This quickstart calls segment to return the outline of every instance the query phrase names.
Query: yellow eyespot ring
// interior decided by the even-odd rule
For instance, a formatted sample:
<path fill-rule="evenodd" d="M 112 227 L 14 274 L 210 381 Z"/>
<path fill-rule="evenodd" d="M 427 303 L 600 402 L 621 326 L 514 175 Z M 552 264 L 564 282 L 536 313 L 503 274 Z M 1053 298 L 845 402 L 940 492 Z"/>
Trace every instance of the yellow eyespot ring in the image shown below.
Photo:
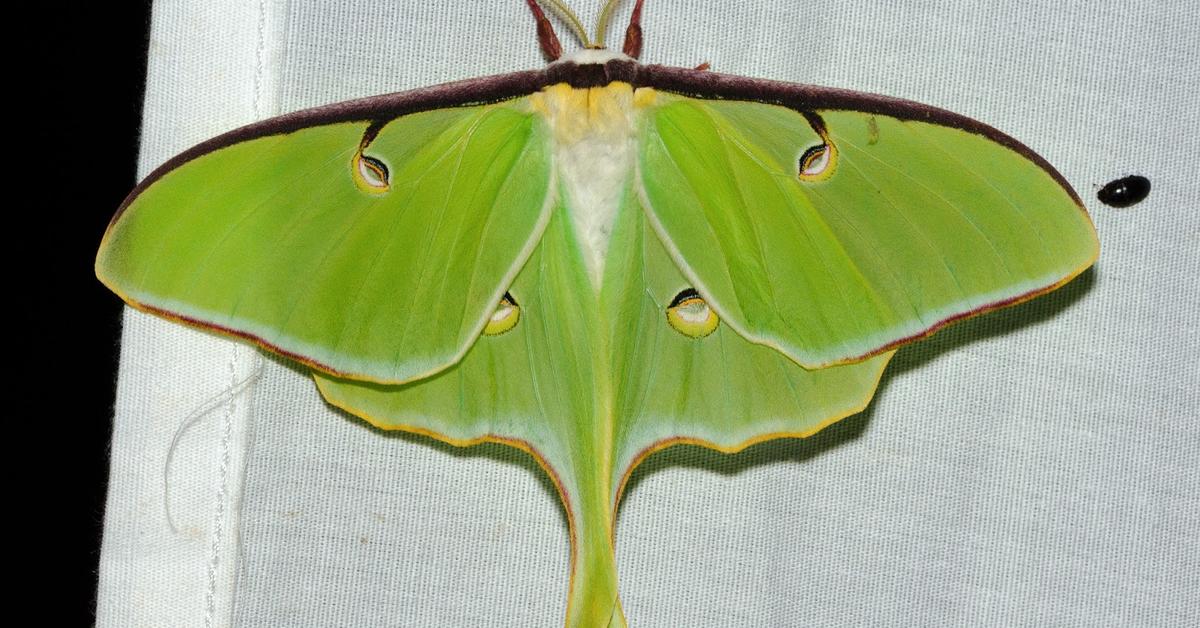
<path fill-rule="evenodd" d="M 693 338 L 699 338 L 709 335 L 718 327 L 719 317 L 699 294 L 696 290 L 689 288 L 679 293 L 673 300 L 666 311 L 667 320 L 672 328 L 684 335 Z"/>
<path fill-rule="evenodd" d="M 804 181 L 817 181 L 829 178 L 832 174 L 836 166 L 836 150 L 832 144 L 826 142 L 809 148 L 802 154 L 798 161 L 798 177 Z"/>
<path fill-rule="evenodd" d="M 389 189 L 390 185 L 388 168 L 381 160 L 365 155 L 360 152 L 355 155 L 352 166 L 353 173 L 355 181 L 359 188 L 367 192 L 377 194 L 385 192 Z"/>
<path fill-rule="evenodd" d="M 507 291 L 501 299 L 497 307 L 483 329 L 483 334 L 493 336 L 505 333 L 515 327 L 520 317 L 520 307 Z"/>

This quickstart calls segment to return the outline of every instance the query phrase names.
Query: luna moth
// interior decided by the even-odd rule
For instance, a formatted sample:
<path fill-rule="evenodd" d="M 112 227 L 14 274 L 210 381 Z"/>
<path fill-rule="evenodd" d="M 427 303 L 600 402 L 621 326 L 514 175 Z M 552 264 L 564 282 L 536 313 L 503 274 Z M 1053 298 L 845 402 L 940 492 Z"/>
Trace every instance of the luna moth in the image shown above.
<path fill-rule="evenodd" d="M 134 307 L 243 339 L 308 366 L 325 400 L 382 428 L 420 433 L 458 445 L 497 441 L 528 451 L 554 481 L 567 514 L 571 546 L 567 626 L 624 626 L 614 555 L 614 516 L 629 473 L 648 455 L 677 443 L 691 443 L 731 452 L 770 438 L 807 436 L 866 406 L 894 349 L 965 317 L 1022 301 L 1064 285 L 1095 261 L 1097 238 L 1079 197 L 1053 166 L 1018 141 L 982 123 L 915 102 L 842 90 L 730 76 L 709 71 L 639 64 L 642 1 L 636 2 L 621 53 L 599 47 L 615 0 L 607 2 L 592 40 L 566 8 L 553 1 L 585 46 L 567 57 L 540 5 L 529 0 L 548 67 L 326 106 L 273 118 L 218 136 L 171 159 L 139 184 L 116 212 L 97 255 L 97 277 Z"/>

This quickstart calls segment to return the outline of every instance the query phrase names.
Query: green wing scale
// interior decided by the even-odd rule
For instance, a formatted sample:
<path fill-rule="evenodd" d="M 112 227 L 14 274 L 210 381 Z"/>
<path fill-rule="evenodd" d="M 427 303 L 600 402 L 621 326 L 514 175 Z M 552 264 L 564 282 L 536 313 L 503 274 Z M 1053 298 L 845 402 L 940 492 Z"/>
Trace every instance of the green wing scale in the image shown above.
<path fill-rule="evenodd" d="M 563 62 L 541 72 L 510 75 L 337 106 L 253 125 L 208 143 L 167 164 L 136 189 L 111 224 L 96 262 L 99 277 L 132 305 L 198 326 L 238 336 L 309 365 L 325 399 L 381 428 L 418 432 L 461 446 L 493 440 L 531 453 L 553 478 L 568 514 L 572 547 L 567 626 L 624 626 L 613 551 L 616 507 L 631 469 L 653 451 L 681 442 L 732 451 L 769 438 L 806 436 L 868 404 L 893 349 L 951 321 L 1050 291 L 1091 265 L 1097 254 L 1096 235 L 1074 192 L 1043 159 L 996 130 L 948 112 L 876 96 L 652 66 L 615 58 L 603 64 Z M 597 144 L 618 157 L 602 164 L 611 174 L 611 222 L 603 227 L 602 274 L 594 276 L 594 234 L 581 238 L 579 216 L 595 209 L 579 195 L 580 146 L 601 136 L 628 144 Z"/>
<path fill-rule="evenodd" d="M 512 444 L 533 453 L 553 477 L 569 515 L 574 540 L 568 626 L 595 626 L 597 617 L 619 616 L 612 536 L 620 490 L 633 466 L 652 451 L 682 441 L 733 451 L 769 437 L 810 435 L 832 421 L 860 411 L 870 399 L 890 353 L 857 364 L 807 371 L 776 350 L 748 342 L 724 325 L 699 340 L 670 328 L 665 312 L 673 297 L 690 286 L 648 225 L 644 211 L 631 191 L 618 213 L 602 291 L 593 289 L 565 207 L 558 208 L 539 246 L 509 291 L 521 308 L 521 323 L 505 334 L 481 337 L 461 362 L 432 378 L 397 387 L 341 380 L 317 374 L 318 387 L 330 402 L 370 421 L 378 427 L 431 433 L 458 445 L 487 440 Z"/>
<path fill-rule="evenodd" d="M 536 241 L 549 215 L 549 148 L 527 106 L 519 100 L 503 104 L 421 111 L 384 122 L 344 121 L 236 142 L 201 155 L 163 174 L 133 197 L 107 231 L 97 263 L 98 277 L 133 304 L 204 326 L 241 335 L 319 369 L 374 381 L 398 383 L 431 374 L 458 360 L 480 330 Z"/>
<path fill-rule="evenodd" d="M 1089 220 L 1072 191 L 1027 156 L 980 133 L 928 122 L 846 110 L 797 112 L 784 106 L 664 96 L 641 137 L 641 170 L 645 193 L 658 232 L 725 320 L 753 341 L 775 346 L 806 367 L 815 368 L 861 359 L 928 333 L 952 320 L 1039 294 L 1072 278 L 1093 263 L 1098 245 Z M 806 151 L 825 151 L 820 171 L 801 172 Z"/>

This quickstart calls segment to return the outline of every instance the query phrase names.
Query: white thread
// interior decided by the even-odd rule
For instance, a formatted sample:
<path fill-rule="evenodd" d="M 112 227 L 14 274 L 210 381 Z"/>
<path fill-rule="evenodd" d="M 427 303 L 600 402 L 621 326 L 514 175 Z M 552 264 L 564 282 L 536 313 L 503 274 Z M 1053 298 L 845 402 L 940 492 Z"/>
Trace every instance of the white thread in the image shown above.
<path fill-rule="evenodd" d="M 216 610 L 216 586 L 217 570 L 219 566 L 223 536 L 225 508 L 228 486 L 228 466 L 230 455 L 230 443 L 232 439 L 232 427 L 235 405 L 235 398 L 231 397 L 224 413 L 220 447 L 221 455 L 218 473 L 219 478 L 216 503 L 208 569 L 208 585 L 205 597 L 205 610 L 204 627 L 212 628 Z M 239 347 L 235 347 L 228 364 L 231 388 L 236 386 L 236 369 Z"/>
<path fill-rule="evenodd" d="M 244 487 L 248 474 L 248 469 L 255 438 L 254 423 L 251 419 L 249 403 L 252 397 L 248 397 L 246 408 L 247 421 L 245 426 L 244 443 L 239 469 L 239 478 Z M 263 369 L 264 358 L 262 354 L 256 351 L 251 353 L 251 358 L 254 362 L 253 375 L 252 379 L 248 376 L 247 381 L 256 382 Z M 234 556 L 242 556 L 242 549 L 240 532 L 241 528 L 239 524 L 233 528 Z M 244 504 L 243 497 L 244 489 L 236 492 L 234 497 L 235 501 L 234 507 L 237 521 L 241 521 L 241 509 Z M 240 571 L 235 570 L 233 576 L 232 590 L 237 590 Z M 236 604 L 236 596 L 231 603 L 230 614 L 234 616 Z"/>
<path fill-rule="evenodd" d="M 256 64 L 253 88 L 254 92 L 253 105 L 253 112 L 255 120 L 263 119 L 262 106 L 262 86 L 265 69 L 266 26 L 267 16 L 266 0 L 262 0 L 259 4 L 259 12 L 257 28 Z"/>
<path fill-rule="evenodd" d="M 184 433 L 199 421 L 220 406 L 230 403 L 261 375 L 262 367 L 259 362 L 252 372 L 229 388 L 222 391 L 211 397 L 184 419 L 177 428 L 172 438 L 163 468 L 163 499 L 165 514 L 170 530 L 176 534 L 180 532 L 173 519 L 170 506 L 169 491 L 169 475 L 175 452 Z"/>
<path fill-rule="evenodd" d="M 219 469 L 219 481 L 208 571 L 208 584 L 205 596 L 204 628 L 212 628 L 216 612 L 217 571 L 219 566 L 224 532 L 224 519 L 228 497 L 229 465 L 236 394 L 232 394 L 226 407 L 221 442 L 221 459 Z M 256 120 L 263 118 L 262 99 L 266 37 L 267 0 L 260 0 L 257 30 L 256 63 L 253 87 L 253 115 Z M 232 392 L 240 387 L 236 378 L 238 357 L 241 347 L 234 348 L 228 364 Z M 256 379 L 261 366 L 260 361 L 251 376 L 243 383 L 248 384 Z"/>

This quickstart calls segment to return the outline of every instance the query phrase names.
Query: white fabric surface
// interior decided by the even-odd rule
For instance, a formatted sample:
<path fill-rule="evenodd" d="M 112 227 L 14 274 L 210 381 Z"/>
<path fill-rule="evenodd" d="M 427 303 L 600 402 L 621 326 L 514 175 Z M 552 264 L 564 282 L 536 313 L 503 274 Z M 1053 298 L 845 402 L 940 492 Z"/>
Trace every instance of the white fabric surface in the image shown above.
<path fill-rule="evenodd" d="M 774 441 L 732 456 L 678 447 L 653 456 L 634 476 L 622 506 L 617 539 L 623 600 L 631 626 L 971 625 L 978 626 L 1200 626 L 1200 286 L 1200 139 L 1200 20 L 1190 0 L 1108 2 L 1024 0 L 983 3 L 925 0 L 854 2 L 648 0 L 645 17 L 646 61 L 690 66 L 708 60 L 717 71 L 846 87 L 916 99 L 981 119 L 1020 138 L 1058 167 L 1087 201 L 1103 242 L 1099 266 L 1054 295 L 954 327 L 897 354 L 870 409 L 809 439 Z M 98 611 L 98 626 L 556 626 L 567 601 L 567 527 L 551 485 L 527 455 L 495 444 L 460 450 L 419 437 L 382 433 L 325 405 L 301 369 L 239 344 L 129 311 L 125 321 Z M 540 65 L 532 21 L 519 0 L 425 3 L 370 0 L 159 0 L 154 9 L 141 172 L 202 139 L 251 120 L 322 103 Z M 1130 172 L 1151 178 L 1151 198 L 1129 210 L 1110 209 L 1093 200 L 1098 185 Z M 190 423 L 189 416 L 216 398 L 216 408 Z M 616 42 L 631 3 L 626 3 L 611 37 Z M 598 6 L 576 6 L 590 26 Z M 167 526 L 166 503 L 179 531 Z"/>

